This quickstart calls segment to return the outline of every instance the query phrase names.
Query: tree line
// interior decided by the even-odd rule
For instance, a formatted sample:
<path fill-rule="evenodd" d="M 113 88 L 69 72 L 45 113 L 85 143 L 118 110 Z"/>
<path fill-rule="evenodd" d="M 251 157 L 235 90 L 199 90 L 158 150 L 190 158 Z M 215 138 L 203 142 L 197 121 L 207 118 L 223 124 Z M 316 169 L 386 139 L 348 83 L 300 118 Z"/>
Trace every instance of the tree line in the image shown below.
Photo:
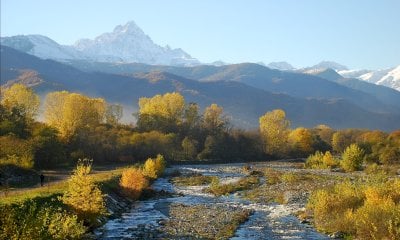
<path fill-rule="evenodd" d="M 78 159 L 88 158 L 94 159 L 96 163 L 137 162 L 162 154 L 169 161 L 197 160 L 222 161 L 252 161 L 282 158 L 293 158 L 306 157 L 317 151 L 323 152 L 330 151 L 334 154 L 342 153 L 351 143 L 356 143 L 366 154 L 366 160 L 379 163 L 387 163 L 399 161 L 400 131 L 389 133 L 357 129 L 335 130 L 325 125 L 320 125 L 313 128 L 300 128 L 291 129 L 291 124 L 284 111 L 279 109 L 268 112 L 259 118 L 259 130 L 243 130 L 232 127 L 222 107 L 214 103 L 207 107 L 201 112 L 198 104 L 186 101 L 182 95 L 176 92 L 139 99 L 138 103 L 137 122 L 135 126 L 120 123 L 123 113 L 122 105 L 107 103 L 103 98 L 92 98 L 82 94 L 62 91 L 48 93 L 43 104 L 43 121 L 37 121 L 40 100 L 33 90 L 21 84 L 15 84 L 10 87 L 2 90 L 2 97 L 0 107 L 0 165 L 11 164 L 27 168 L 48 168 L 65 165 L 74 165 Z"/>

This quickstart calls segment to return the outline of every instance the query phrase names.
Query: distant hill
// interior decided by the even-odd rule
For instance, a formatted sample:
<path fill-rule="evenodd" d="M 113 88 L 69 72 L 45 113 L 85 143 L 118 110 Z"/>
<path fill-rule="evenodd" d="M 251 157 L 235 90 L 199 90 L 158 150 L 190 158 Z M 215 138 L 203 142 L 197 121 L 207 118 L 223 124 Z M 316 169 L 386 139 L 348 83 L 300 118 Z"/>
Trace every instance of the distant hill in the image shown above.
<path fill-rule="evenodd" d="M 169 72 L 186 78 L 193 79 L 204 82 L 229 81 L 234 81 L 244 83 L 248 85 L 274 93 L 281 93 L 300 98 L 335 99 L 341 99 L 346 100 L 367 110 L 372 112 L 391 113 L 400 113 L 400 103 L 395 99 L 389 104 L 385 103 L 370 91 L 363 91 L 359 89 L 350 88 L 338 82 L 332 81 L 328 81 L 323 77 L 296 72 L 279 71 L 275 69 L 271 69 L 258 64 L 248 63 L 219 66 L 202 65 L 191 67 L 155 66 L 140 64 L 122 64 L 100 63 L 81 61 L 73 61 L 68 64 L 89 72 L 94 71 L 99 71 L 117 74 L 132 74 L 138 72 L 163 71 Z M 335 71 L 334 77 L 340 77 Z"/>
<path fill-rule="evenodd" d="M 317 71 L 308 73 L 338 83 L 347 87 L 367 93 L 375 97 L 382 102 L 386 104 L 391 105 L 396 108 L 400 108 L 400 92 L 395 90 L 391 88 L 380 85 L 378 85 L 354 78 L 345 78 L 334 70 L 327 68 L 329 69 L 324 69 Z"/>
<path fill-rule="evenodd" d="M 247 128 L 256 128 L 258 124 L 258 118 L 267 111 L 279 108 L 285 109 L 294 126 L 301 126 L 310 127 L 319 124 L 326 124 L 336 128 L 345 128 L 349 127 L 391 130 L 399 128 L 400 116 L 392 113 L 376 113 L 368 111 L 345 100 L 306 99 L 282 94 L 278 94 L 246 85 L 240 81 L 214 81 L 202 82 L 190 79 L 170 73 L 158 71 L 147 73 L 133 73 L 126 76 L 99 72 L 85 72 L 64 64 L 50 60 L 45 60 L 2 46 L 1 51 L 1 84 L 6 85 L 15 82 L 29 83 L 42 95 L 50 91 L 64 89 L 72 91 L 77 91 L 92 96 L 104 97 L 111 102 L 118 102 L 127 106 L 137 107 L 137 102 L 139 97 L 155 95 L 173 91 L 181 92 L 188 102 L 198 102 L 202 108 L 212 103 L 216 103 L 224 107 L 227 114 L 232 117 L 232 122 L 237 126 Z M 205 77 L 211 73 L 217 74 L 213 66 L 207 75 L 203 72 L 196 73 Z M 195 75 L 194 68 L 191 74 Z M 254 65 L 248 65 L 251 69 Z"/>

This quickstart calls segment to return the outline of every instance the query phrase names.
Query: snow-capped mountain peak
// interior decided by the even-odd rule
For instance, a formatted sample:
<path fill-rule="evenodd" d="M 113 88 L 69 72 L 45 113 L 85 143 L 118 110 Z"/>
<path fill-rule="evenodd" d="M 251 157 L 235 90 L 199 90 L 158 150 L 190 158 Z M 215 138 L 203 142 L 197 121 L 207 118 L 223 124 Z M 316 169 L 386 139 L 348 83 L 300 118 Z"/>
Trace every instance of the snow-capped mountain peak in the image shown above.
<path fill-rule="evenodd" d="M 79 59 L 83 59 L 101 62 L 136 62 L 149 64 L 170 65 L 197 65 L 201 63 L 180 48 L 174 49 L 168 46 L 162 47 L 154 43 L 149 36 L 145 34 L 143 30 L 137 26 L 135 22 L 131 21 L 123 25 L 116 26 L 112 32 L 105 33 L 100 35 L 94 39 L 81 39 L 71 46 L 64 46 L 57 43 L 49 38 L 39 35 L 18 36 L 1 38 L 1 44 L 8 46 L 44 59 L 64 60 Z"/>
<path fill-rule="evenodd" d="M 309 68 L 318 69 L 326 69 L 328 68 L 333 69 L 339 71 L 343 70 L 347 70 L 349 69 L 345 66 L 335 62 L 331 61 L 323 61 Z"/>
<path fill-rule="evenodd" d="M 85 39 L 77 41 L 74 46 L 90 58 L 95 61 L 139 62 L 141 63 L 167 65 L 192 65 L 199 64 L 199 62 L 181 49 L 172 49 L 169 47 L 162 47 L 156 44 L 132 21 L 122 25 L 116 26 L 112 32 L 102 34 L 93 40 Z"/>
<path fill-rule="evenodd" d="M 290 64 L 286 62 L 282 61 L 280 62 L 272 62 L 267 65 L 267 67 L 272 68 L 270 69 L 286 70 L 295 70 L 295 68 Z"/>
<path fill-rule="evenodd" d="M 144 32 L 138 27 L 134 21 L 130 21 L 123 25 L 119 25 L 115 27 L 113 32 L 116 33 L 118 32 L 123 33 L 131 32 L 134 33 L 141 32 L 139 33 L 144 34 Z"/>
<path fill-rule="evenodd" d="M 400 65 L 399 65 L 387 73 L 386 75 L 376 82 L 376 84 L 382 85 L 389 86 L 399 91 L 400 91 Z"/>
<path fill-rule="evenodd" d="M 77 58 L 82 59 L 86 58 L 78 51 L 69 46 L 63 46 L 59 44 L 53 40 L 45 36 L 39 35 L 17 35 L 19 36 L 5 37 L 1 38 L 1 44 L 7 46 L 11 47 L 20 51 L 28 53 L 44 59 L 54 59 L 58 60 L 65 59 L 73 59 Z"/>
<path fill-rule="evenodd" d="M 338 71 L 338 73 L 344 77 L 349 78 L 356 78 L 372 83 L 385 86 L 390 87 L 399 91 L 400 91 L 400 64 L 399 66 L 392 68 L 376 70 L 352 70 Z"/>

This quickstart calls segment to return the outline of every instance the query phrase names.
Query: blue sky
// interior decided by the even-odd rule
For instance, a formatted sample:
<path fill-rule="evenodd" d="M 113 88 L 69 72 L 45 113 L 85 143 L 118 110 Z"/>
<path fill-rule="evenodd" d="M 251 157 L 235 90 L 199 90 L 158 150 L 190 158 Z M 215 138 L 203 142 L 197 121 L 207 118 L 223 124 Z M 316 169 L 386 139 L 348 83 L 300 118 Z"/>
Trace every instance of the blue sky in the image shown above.
<path fill-rule="evenodd" d="M 232 63 L 243 62 L 256 62 L 287 61 L 297 67 L 308 66 L 323 60 L 332 60 L 353 68 L 366 68 L 373 69 L 390 67 L 400 64 L 400 0 L 394 0 L 259 0 L 201 0 L 196 1 L 180 0 L 146 0 L 140 1 L 124 0 L 1 0 L 1 36 L 10 36 L 20 34 L 40 34 L 45 35 L 62 44 L 71 44 L 81 38 L 93 38 L 102 33 L 112 31 L 115 26 L 133 20 L 158 44 L 181 48 L 193 56 L 204 62 L 221 60 Z"/>

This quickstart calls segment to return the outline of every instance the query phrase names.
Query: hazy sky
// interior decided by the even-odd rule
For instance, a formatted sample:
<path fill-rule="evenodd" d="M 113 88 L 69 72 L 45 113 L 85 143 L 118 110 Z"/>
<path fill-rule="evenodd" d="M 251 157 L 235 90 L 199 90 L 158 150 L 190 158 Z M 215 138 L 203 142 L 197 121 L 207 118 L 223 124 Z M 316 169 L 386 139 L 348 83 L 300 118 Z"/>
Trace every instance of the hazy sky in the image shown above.
<path fill-rule="evenodd" d="M 145 0 L 141 1 L 125 0 L 1 0 L 1 36 L 10 36 L 20 34 L 40 34 L 45 35 L 62 44 L 73 44 L 78 38 L 93 38 L 102 33 L 112 31 L 115 26 L 133 20 L 159 45 L 169 45 L 174 48 L 179 47 L 203 62 L 222 60 L 230 63 L 245 62 L 256 62 L 287 61 L 297 67 L 308 66 L 323 60 L 332 60 L 353 68 L 366 68 L 375 69 L 400 65 L 400 0 L 277 0 L 273 1 L 261 0 L 197 0 Z"/>

